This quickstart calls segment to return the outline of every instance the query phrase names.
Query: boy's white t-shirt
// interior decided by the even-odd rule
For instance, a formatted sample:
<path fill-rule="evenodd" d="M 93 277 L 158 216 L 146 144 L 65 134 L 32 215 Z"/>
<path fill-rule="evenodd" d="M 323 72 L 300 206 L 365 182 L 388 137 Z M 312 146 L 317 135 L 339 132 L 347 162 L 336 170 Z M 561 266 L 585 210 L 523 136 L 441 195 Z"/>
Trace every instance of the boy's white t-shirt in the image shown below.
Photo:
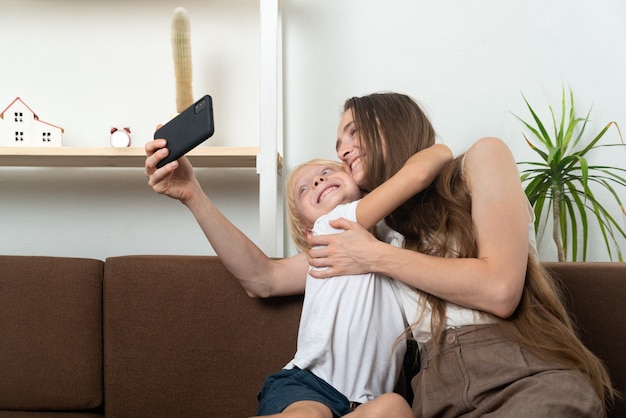
<path fill-rule="evenodd" d="M 331 385 L 351 401 L 364 403 L 384 393 L 393 391 L 401 368 L 406 345 L 403 336 L 407 325 L 403 311 L 401 298 L 391 278 L 371 273 L 367 274 L 335 277 L 331 279 L 317 279 L 307 276 L 305 293 L 298 337 L 297 351 L 293 360 L 286 365 L 286 370 L 295 367 L 308 370 Z M 319 218 L 312 229 L 314 234 L 330 234 L 342 232 L 329 226 L 329 221 L 342 217 L 356 222 L 356 207 L 358 202 L 338 206 L 326 215 Z"/>

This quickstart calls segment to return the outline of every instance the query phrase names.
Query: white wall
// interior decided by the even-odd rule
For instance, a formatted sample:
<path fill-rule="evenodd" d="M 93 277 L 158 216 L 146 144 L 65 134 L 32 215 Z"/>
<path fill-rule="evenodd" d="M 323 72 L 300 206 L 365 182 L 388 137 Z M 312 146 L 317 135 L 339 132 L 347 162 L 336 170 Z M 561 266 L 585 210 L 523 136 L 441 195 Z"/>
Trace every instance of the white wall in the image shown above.
<path fill-rule="evenodd" d="M 347 97 L 385 90 L 394 90 L 409 94 L 426 106 L 441 140 L 459 153 L 481 136 L 499 136 L 508 143 L 519 162 L 533 158 L 522 139 L 520 124 L 510 112 L 526 116 L 521 91 L 536 106 L 546 111 L 547 99 L 555 105 L 559 104 L 561 83 L 571 84 L 582 116 L 593 103 L 592 119 L 598 122 L 589 133 L 611 120 L 617 120 L 626 135 L 626 4 L 618 0 L 581 1 L 557 0 L 516 1 L 512 0 L 395 0 L 381 1 L 341 0 L 286 0 L 285 77 L 286 162 L 290 168 L 312 157 L 333 157 L 337 123 L 341 106 Z M 605 152 L 596 162 L 609 161 L 626 168 L 626 150 Z M 597 234 L 593 237 L 590 260 L 606 259 Z M 549 243 L 541 248 L 542 259 L 556 259 L 556 254 Z M 608 137 L 615 141 L 619 138 L 613 130 Z"/>
<path fill-rule="evenodd" d="M 591 132 L 612 119 L 626 128 L 626 6 L 620 0 L 575 1 L 437 0 L 283 0 L 284 12 L 285 175 L 294 166 L 313 157 L 334 157 L 335 133 L 341 107 L 346 97 L 391 89 L 409 94 L 425 105 L 442 140 L 459 153 L 480 136 L 499 136 L 508 142 L 518 160 L 533 159 L 521 137 L 521 125 L 510 113 L 526 115 L 520 92 L 540 108 L 548 101 L 557 106 L 562 82 L 572 85 L 581 113 L 593 105 Z M 258 145 L 258 2 L 249 0 L 154 0 L 0 0 L 0 108 L 19 95 L 42 119 L 65 128 L 64 144 L 72 146 L 107 146 L 109 127 L 118 124 L 131 124 L 134 145 L 140 146 L 152 136 L 154 125 L 165 120 L 174 112 L 174 88 L 169 29 L 173 8 L 186 6 L 191 16 L 195 95 L 213 94 L 216 104 L 216 134 L 209 145 L 250 146 Z M 213 252 L 189 213 L 177 202 L 154 194 L 147 186 L 141 169 L 72 169 L 0 168 L 0 253 L 105 257 L 114 255 L 147 253 L 204 254 Z M 225 213 L 253 239 L 258 238 L 258 201 L 255 170 L 198 170 L 203 186 Z M 626 151 L 598 156 L 599 160 L 625 166 Z M 607 260 L 596 233 L 589 260 Z M 541 247 L 542 259 L 555 259 L 550 243 Z M 608 136 L 617 141 L 615 131 Z"/>

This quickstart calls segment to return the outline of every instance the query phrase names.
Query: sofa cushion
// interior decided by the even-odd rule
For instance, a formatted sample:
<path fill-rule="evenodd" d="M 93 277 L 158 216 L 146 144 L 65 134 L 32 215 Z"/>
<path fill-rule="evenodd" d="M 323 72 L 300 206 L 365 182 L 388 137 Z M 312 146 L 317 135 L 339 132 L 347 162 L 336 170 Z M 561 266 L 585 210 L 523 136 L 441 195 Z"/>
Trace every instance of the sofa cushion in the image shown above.
<path fill-rule="evenodd" d="M 626 394 L 626 316 L 624 312 L 624 303 L 626 299 L 626 280 L 623 263 L 599 262 L 566 262 L 556 263 L 543 263 L 547 269 L 565 286 L 564 291 L 565 300 L 579 328 L 582 340 L 606 365 L 610 373 L 613 384 L 621 393 Z M 620 398 L 609 412 L 609 417 L 626 417 L 626 398 Z"/>
<path fill-rule="evenodd" d="M 186 256 L 125 256 L 106 259 L 104 284 L 105 384 L 105 409 L 107 416 L 158 417 L 186 416 L 241 417 L 254 415 L 258 403 L 256 397 L 266 376 L 281 369 L 293 356 L 296 346 L 297 331 L 303 297 L 281 298 L 262 300 L 249 298 L 241 286 L 216 257 Z"/>
<path fill-rule="evenodd" d="M 0 256 L 0 409 L 31 410 L 80 410 L 99 407 L 102 403 L 102 287 L 103 261 L 77 258 Z"/>

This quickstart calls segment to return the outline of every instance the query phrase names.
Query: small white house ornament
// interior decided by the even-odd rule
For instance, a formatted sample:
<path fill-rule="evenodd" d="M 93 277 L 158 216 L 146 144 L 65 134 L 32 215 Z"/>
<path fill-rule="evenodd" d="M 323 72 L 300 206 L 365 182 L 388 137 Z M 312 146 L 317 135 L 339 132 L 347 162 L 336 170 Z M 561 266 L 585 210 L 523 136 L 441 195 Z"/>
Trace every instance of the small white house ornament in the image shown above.
<path fill-rule="evenodd" d="M 24 146 L 28 147 L 51 146 L 62 146 L 62 136 L 64 132 L 63 128 L 40 120 L 33 110 L 26 105 L 18 96 L 0 113 L 0 117 L 3 121 L 2 125 L 3 133 L 1 140 L 1 145 L 6 146 Z"/>
<path fill-rule="evenodd" d="M 117 126 L 111 128 L 110 132 L 111 134 L 110 139 L 110 143 L 112 147 L 129 147 L 131 144 L 131 139 L 130 134 L 131 132 L 130 127 L 123 127 Z"/>

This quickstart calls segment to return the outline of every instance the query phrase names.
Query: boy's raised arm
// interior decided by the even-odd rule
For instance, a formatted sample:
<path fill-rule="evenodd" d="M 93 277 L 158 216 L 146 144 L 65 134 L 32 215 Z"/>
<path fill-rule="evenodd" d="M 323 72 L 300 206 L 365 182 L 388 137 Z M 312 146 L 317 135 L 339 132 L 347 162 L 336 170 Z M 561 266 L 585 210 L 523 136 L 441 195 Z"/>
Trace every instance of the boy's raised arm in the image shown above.
<path fill-rule="evenodd" d="M 403 203 L 416 194 L 427 188 L 441 171 L 445 164 L 451 160 L 453 156 L 451 151 L 446 145 L 436 144 L 413 155 L 395 175 L 361 199 L 356 210 L 357 222 L 367 229 L 371 228 Z"/>

